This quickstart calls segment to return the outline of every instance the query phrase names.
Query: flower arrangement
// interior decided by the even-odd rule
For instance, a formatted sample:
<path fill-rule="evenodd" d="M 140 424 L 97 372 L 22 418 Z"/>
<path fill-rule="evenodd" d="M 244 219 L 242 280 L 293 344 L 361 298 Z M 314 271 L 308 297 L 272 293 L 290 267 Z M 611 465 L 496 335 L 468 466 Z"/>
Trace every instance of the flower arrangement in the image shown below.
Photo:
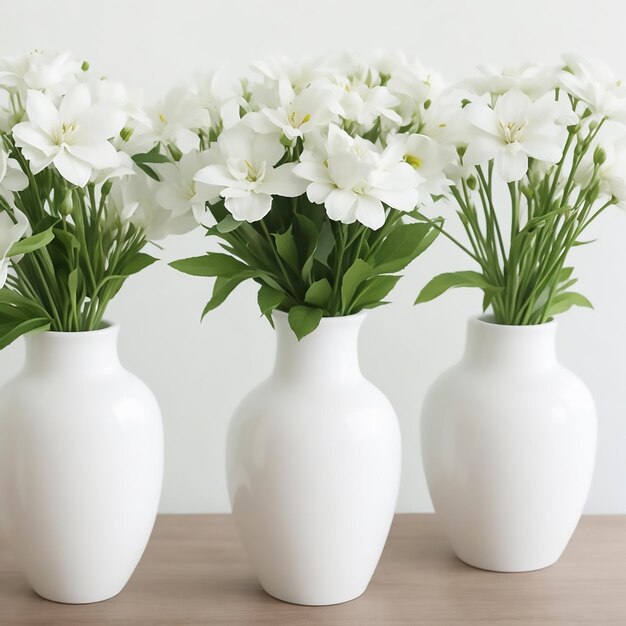
<path fill-rule="evenodd" d="M 383 304 L 400 277 L 398 273 L 427 248 L 438 234 L 439 219 L 426 223 L 411 218 L 422 195 L 441 193 L 447 182 L 440 165 L 454 157 L 454 145 L 448 140 L 451 110 L 438 104 L 443 88 L 438 77 L 403 57 L 377 57 L 368 65 L 350 56 L 298 64 L 279 58 L 252 66 L 245 78 L 224 81 L 225 73 L 217 72 L 195 89 L 177 89 L 163 103 L 165 126 L 162 141 L 163 154 L 172 156 L 172 162 L 159 168 L 163 178 L 157 185 L 157 198 L 179 215 L 190 208 L 209 236 L 218 237 L 224 252 L 209 252 L 201 256 L 172 262 L 172 267 L 192 275 L 216 277 L 213 292 L 203 314 L 219 306 L 240 283 L 251 278 L 259 284 L 258 305 L 268 320 L 275 309 L 287 312 L 290 325 L 299 339 L 313 331 L 323 317 L 347 315 Z"/>
<path fill-rule="evenodd" d="M 437 276 L 422 289 L 416 302 L 426 302 L 455 287 L 477 287 L 484 292 L 483 309 L 491 306 L 497 323 L 515 325 L 540 324 L 576 305 L 590 307 L 591 303 L 581 294 L 570 289 L 577 282 L 567 261 L 571 248 L 587 243 L 580 238 L 584 231 L 608 206 L 626 204 L 626 137 L 623 126 L 626 121 L 626 89 L 606 65 L 568 56 L 559 67 L 524 66 L 516 70 L 501 72 L 485 69 L 482 76 L 464 84 L 464 92 L 458 99 L 463 129 L 457 140 L 457 158 L 445 171 L 452 182 L 441 201 L 454 205 L 466 237 L 465 245 L 447 227 L 441 231 L 479 265 L 479 270 L 452 272 Z M 422 214 L 427 223 L 435 223 Z"/>
<path fill-rule="evenodd" d="M 95 76 L 87 63 L 74 59 L 69 53 L 53 54 L 36 51 L 22 58 L 0 60 L 0 349 L 26 332 L 50 329 L 56 331 L 85 331 L 99 328 L 107 305 L 128 277 L 156 260 L 142 251 L 147 241 L 179 227 L 177 217 L 153 202 L 151 163 L 163 161 L 151 148 L 156 140 L 153 122 L 121 84 Z"/>

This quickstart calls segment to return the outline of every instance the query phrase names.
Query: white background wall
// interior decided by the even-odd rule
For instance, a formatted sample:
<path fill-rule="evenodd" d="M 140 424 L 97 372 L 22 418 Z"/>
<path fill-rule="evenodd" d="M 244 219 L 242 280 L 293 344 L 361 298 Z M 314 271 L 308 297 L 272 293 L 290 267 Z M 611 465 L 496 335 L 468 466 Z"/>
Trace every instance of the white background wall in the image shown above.
<path fill-rule="evenodd" d="M 0 55 L 23 53 L 35 47 L 54 50 L 71 49 L 103 73 L 144 89 L 148 102 L 163 93 L 170 85 L 226 61 L 244 62 L 275 52 L 299 56 L 344 50 L 367 51 L 373 48 L 403 49 L 452 79 L 467 75 L 476 64 L 516 64 L 525 60 L 552 61 L 564 50 L 605 58 L 626 79 L 626 1 L 530 0 L 429 0 L 267 0 L 131 0 L 93 1 L 78 0 L 30 1 L 0 0 Z M 199 323 L 200 312 L 210 292 L 211 281 L 183 276 L 161 263 L 129 281 L 107 316 L 121 325 L 120 347 L 123 363 L 152 386 L 162 406 L 166 439 L 166 470 L 161 509 L 166 512 L 213 512 L 229 510 L 223 469 L 224 441 L 228 420 L 240 396 L 269 373 L 273 356 L 273 336 L 269 325 L 258 316 L 253 286 L 242 286 L 224 306 Z M 424 511 L 432 509 L 420 465 L 419 412 L 423 394 L 433 379 L 461 355 L 467 318 L 479 311 L 481 294 L 459 290 L 433 303 L 413 308 L 411 304 L 419 288 L 435 273 L 468 267 L 468 261 L 442 239 L 413 265 L 394 293 L 394 304 L 372 312 L 364 327 L 360 349 L 364 371 L 391 399 L 399 414 L 404 442 L 403 480 L 398 507 L 400 511 Z M 626 217 L 616 209 L 605 215 L 592 234 L 601 240 L 595 245 L 579 249 L 575 257 L 581 290 L 595 303 L 596 311 L 573 311 L 559 318 L 559 354 L 563 362 L 586 381 L 596 398 L 600 424 L 597 468 L 587 510 L 596 513 L 626 512 Z M 21 367 L 23 348 L 20 342 L 0 353 L 0 384 Z M 199 253 L 204 243 L 199 235 L 168 241 L 167 259 Z"/>

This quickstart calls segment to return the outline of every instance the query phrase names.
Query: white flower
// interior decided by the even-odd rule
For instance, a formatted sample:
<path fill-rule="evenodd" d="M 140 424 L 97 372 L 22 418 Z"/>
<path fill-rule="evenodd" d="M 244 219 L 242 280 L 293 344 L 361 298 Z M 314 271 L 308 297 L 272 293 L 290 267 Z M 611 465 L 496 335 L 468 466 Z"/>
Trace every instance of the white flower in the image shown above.
<path fill-rule="evenodd" d="M 248 105 L 244 97 L 244 86 L 241 80 L 233 80 L 233 74 L 229 67 L 224 66 L 200 79 L 193 92 L 198 95 L 196 102 L 207 111 L 209 118 L 209 126 L 214 129 L 228 128 L 236 124 L 240 119 L 240 110 Z"/>
<path fill-rule="evenodd" d="M 7 256 L 12 246 L 21 239 L 31 233 L 28 220 L 24 214 L 15 208 L 14 210 L 16 222 L 14 222 L 10 215 L 4 211 L 0 212 L 0 288 L 4 287 L 7 278 L 9 266 L 11 259 Z M 19 257 L 12 257 L 14 261 L 19 261 Z"/>
<path fill-rule="evenodd" d="M 285 56 L 275 56 L 264 60 L 253 63 L 251 69 L 256 73 L 260 75 L 262 84 L 268 82 L 273 90 L 277 82 L 287 80 L 296 91 L 300 91 L 318 79 L 327 78 L 340 73 L 327 58 L 310 59 L 298 63 Z"/>
<path fill-rule="evenodd" d="M 371 142 L 359 137 L 353 138 L 335 125 L 331 125 L 326 139 L 310 149 L 305 140 L 305 150 L 301 156 L 301 163 L 296 166 L 296 173 L 310 182 L 307 187 L 307 197 L 311 202 L 324 205 L 330 219 L 347 223 L 359 222 L 373 229 L 381 228 L 385 220 L 385 204 L 400 211 L 411 211 L 416 207 L 419 198 L 416 186 L 417 180 L 413 167 L 403 160 L 404 147 L 401 142 L 393 143 L 381 153 Z"/>
<path fill-rule="evenodd" d="M 626 136 L 621 136 L 613 141 L 602 145 L 604 153 L 604 161 L 597 166 L 597 177 L 600 187 L 600 193 L 616 200 L 617 205 L 622 208 L 626 208 Z M 575 181 L 584 188 L 591 182 L 594 168 L 594 159 L 593 150 L 588 151 L 576 173 Z"/>
<path fill-rule="evenodd" d="M 440 195 L 446 193 L 451 183 L 444 172 L 456 158 L 456 152 L 452 146 L 434 141 L 432 138 L 419 134 L 409 134 L 407 135 L 396 135 L 392 141 L 400 141 L 403 147 L 404 160 L 413 167 L 417 176 L 419 194 L 423 197 L 427 195 Z"/>
<path fill-rule="evenodd" d="M 0 61 L 0 87 L 13 90 L 24 95 L 30 89 L 49 91 L 55 95 L 60 96 L 76 84 L 81 71 L 81 63 L 72 57 L 69 52 L 57 53 L 47 53 L 39 50 L 35 50 L 26 56 L 2 59 Z"/>
<path fill-rule="evenodd" d="M 20 167 L 18 162 L 14 159 L 9 157 L 9 155 L 4 149 L 0 148 L 0 195 L 6 197 L 10 197 L 13 192 L 21 191 L 27 188 L 29 183 L 28 178 Z"/>
<path fill-rule="evenodd" d="M 601 61 L 597 60 L 585 60 L 575 55 L 564 55 L 564 60 L 568 69 L 561 72 L 560 77 L 561 84 L 572 96 L 583 101 L 596 118 L 606 117 L 621 122 L 626 122 L 626 88 L 620 80 L 616 79 L 610 67 Z"/>
<path fill-rule="evenodd" d="M 511 182 L 519 180 L 527 173 L 529 157 L 554 164 L 560 160 L 567 135 L 564 125 L 573 123 L 578 119 L 563 101 L 555 101 L 553 93 L 549 93 L 534 101 L 517 89 L 512 89 L 497 99 L 494 107 L 483 101 L 470 104 L 464 110 L 472 131 L 464 157 L 464 164 L 484 164 L 494 158 L 496 170 L 505 182 Z"/>
<path fill-rule="evenodd" d="M 395 124 L 399 125 L 403 120 L 395 109 L 400 103 L 399 99 L 391 93 L 387 87 L 381 85 L 370 86 L 362 79 L 353 78 L 339 81 L 344 92 L 340 103 L 344 112 L 343 116 L 346 120 L 355 122 L 366 129 L 370 129 L 378 118 L 384 118 Z"/>
<path fill-rule="evenodd" d="M 500 69 L 489 66 L 478 66 L 479 76 L 468 80 L 464 82 L 476 95 L 502 95 L 513 89 L 517 89 L 532 98 L 537 98 L 554 89 L 559 85 L 559 74 L 556 67 L 526 63 L 518 67 L 507 67 Z"/>
<path fill-rule="evenodd" d="M 440 98 L 444 90 L 444 83 L 442 78 L 437 74 L 426 70 L 420 63 L 415 60 L 409 61 L 400 55 L 398 64 L 391 67 L 389 80 L 387 86 L 391 94 L 397 98 L 399 102 L 397 109 L 402 118 L 402 125 L 423 123 L 428 110 L 432 110 L 435 106 L 435 101 Z"/>
<path fill-rule="evenodd" d="M 146 238 L 150 241 L 160 240 L 171 234 L 183 234 L 194 229 L 197 225 L 190 212 L 174 217 L 171 212 L 158 204 L 155 199 L 157 182 L 138 172 L 123 178 L 116 178 L 107 197 L 107 207 L 109 219 L 116 219 L 123 223 L 131 223 L 144 231 Z"/>
<path fill-rule="evenodd" d="M 311 84 L 297 94 L 289 81 L 283 79 L 278 82 L 279 105 L 275 108 L 263 107 L 260 112 L 250 112 L 242 119 L 251 127 L 258 132 L 264 133 L 280 131 L 289 141 L 302 137 L 307 133 L 336 121 L 343 111 L 339 103 L 342 92 L 338 86 L 324 81 L 315 82 Z"/>
<path fill-rule="evenodd" d="M 199 139 L 196 133 L 197 129 L 210 127 L 211 123 L 210 113 L 203 106 L 198 95 L 192 92 L 183 84 L 172 89 L 158 106 L 152 111 L 150 131 L 152 135 L 151 140 L 161 141 L 166 144 L 173 143 L 183 152 L 199 148 Z"/>
<path fill-rule="evenodd" d="M 259 134 L 242 123 L 223 132 L 212 148 L 215 152 L 216 163 L 205 167 L 198 171 L 194 180 L 213 187 L 215 194 L 225 199 L 225 207 L 237 220 L 253 222 L 263 218 L 271 210 L 272 196 L 296 197 L 304 192 L 307 183 L 293 174 L 294 164 L 275 165 L 283 158 L 285 151 L 279 140 L 278 134 Z"/>
<path fill-rule="evenodd" d="M 177 217 L 187 213 L 191 210 L 197 222 L 201 224 L 205 211 L 205 202 L 217 200 L 210 188 L 193 179 L 201 168 L 209 164 L 214 155 L 210 152 L 191 151 L 185 155 L 176 163 L 163 164 L 158 169 L 162 182 L 158 186 L 156 197 L 158 203 Z"/>
<path fill-rule="evenodd" d="M 116 166 L 119 162 L 118 153 L 108 139 L 119 133 L 125 122 L 125 116 L 121 111 L 101 105 L 93 105 L 87 85 L 79 84 L 63 97 L 58 109 L 47 95 L 38 91 L 29 90 L 26 106 L 28 121 L 16 125 L 13 130 L 16 145 L 20 147 L 35 175 L 52 163 L 65 179 L 78 186 L 84 186 L 89 180 L 94 170 L 103 169 Z"/>

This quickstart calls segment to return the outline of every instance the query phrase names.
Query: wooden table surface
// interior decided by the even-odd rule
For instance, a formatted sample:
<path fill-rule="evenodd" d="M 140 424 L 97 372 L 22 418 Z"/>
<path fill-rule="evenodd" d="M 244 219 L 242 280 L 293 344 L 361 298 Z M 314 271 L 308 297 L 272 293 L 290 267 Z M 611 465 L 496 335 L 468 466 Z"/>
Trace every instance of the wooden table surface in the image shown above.
<path fill-rule="evenodd" d="M 44 600 L 35 595 L 18 571 L 5 543 L 0 542 L 0 625 L 17 626 L 24 624 L 53 626 L 160 625 L 176 626 L 190 624 L 283 625 L 384 626 L 393 624 L 463 626 L 491 624 L 593 626 L 626 625 L 626 516 L 584 517 L 561 561 L 546 570 L 521 574 L 498 574 L 474 569 L 458 561 L 452 554 L 433 515 L 397 515 L 383 556 L 367 592 L 359 599 L 341 605 L 314 608 L 291 605 L 270 598 L 259 588 L 239 543 L 229 515 L 184 515 L 160 516 L 145 555 L 125 590 L 114 599 L 91 605 L 63 605 Z"/>

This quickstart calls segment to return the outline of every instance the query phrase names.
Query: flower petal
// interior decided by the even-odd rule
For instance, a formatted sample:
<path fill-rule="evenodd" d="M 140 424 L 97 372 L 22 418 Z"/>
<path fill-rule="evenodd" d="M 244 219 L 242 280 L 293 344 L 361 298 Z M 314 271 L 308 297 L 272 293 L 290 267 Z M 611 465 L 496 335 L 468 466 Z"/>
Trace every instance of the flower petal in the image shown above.
<path fill-rule="evenodd" d="M 519 180 L 526 174 L 528 167 L 528 158 L 526 154 L 523 150 L 514 148 L 512 143 L 511 146 L 501 150 L 495 159 L 495 163 L 497 171 L 505 182 L 514 182 Z"/>
<path fill-rule="evenodd" d="M 90 179 L 92 168 L 89 164 L 76 157 L 65 150 L 61 150 L 52 161 L 61 175 L 61 176 L 73 184 L 80 187 L 84 187 Z"/>
<path fill-rule="evenodd" d="M 298 177 L 294 172 L 295 164 L 289 163 L 266 171 L 264 179 L 258 188 L 259 192 L 286 197 L 296 197 L 302 195 L 307 188 L 308 182 L 302 178 Z"/>
<path fill-rule="evenodd" d="M 63 98 L 60 103 L 59 112 L 61 122 L 69 124 L 76 122 L 79 116 L 89 108 L 91 104 L 91 96 L 87 86 L 81 83 L 69 91 Z"/>
<path fill-rule="evenodd" d="M 364 225 L 374 230 L 379 229 L 385 222 L 385 211 L 381 201 L 370 196 L 359 196 L 355 206 L 355 214 L 358 221 Z"/>
<path fill-rule="evenodd" d="M 89 164 L 96 169 L 103 169 L 117 167 L 120 163 L 120 158 L 118 153 L 115 149 L 112 144 L 105 140 L 92 144 L 67 145 L 66 150 L 79 159 Z"/>
<path fill-rule="evenodd" d="M 261 219 L 271 210 L 272 199 L 270 195 L 252 192 L 242 197 L 232 198 L 225 199 L 225 207 L 233 216 L 236 220 L 241 221 L 253 222 Z"/>
<path fill-rule="evenodd" d="M 46 134 L 51 135 L 61 126 L 61 118 L 57 110 L 48 96 L 41 92 L 37 91 L 29 91 L 27 98 L 26 109 L 29 120 L 36 126 L 42 129 Z"/>
<path fill-rule="evenodd" d="M 345 223 L 352 223 L 356 220 L 354 209 L 357 198 L 356 194 L 349 190 L 335 189 L 328 195 L 324 203 L 328 217 L 333 220 Z"/>

